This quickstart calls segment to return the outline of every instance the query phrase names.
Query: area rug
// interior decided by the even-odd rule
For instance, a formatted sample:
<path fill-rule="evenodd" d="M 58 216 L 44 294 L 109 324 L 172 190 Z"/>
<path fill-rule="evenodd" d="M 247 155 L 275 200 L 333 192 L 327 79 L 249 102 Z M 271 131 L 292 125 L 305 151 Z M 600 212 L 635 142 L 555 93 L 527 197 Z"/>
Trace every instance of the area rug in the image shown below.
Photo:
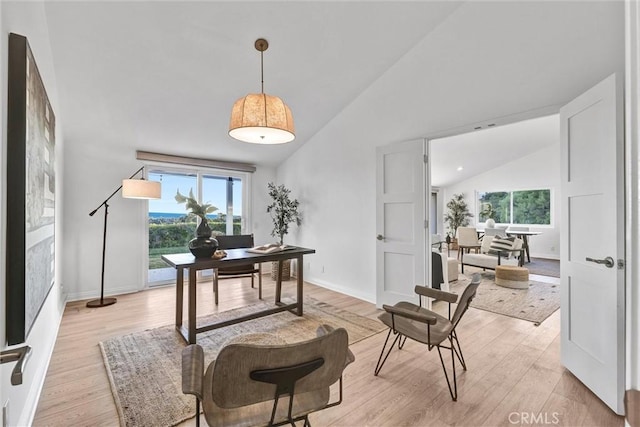
<path fill-rule="evenodd" d="M 531 262 L 524 265 L 529 271 L 531 275 L 532 274 L 540 275 L 559 278 L 560 276 L 560 261 L 551 259 L 539 258 L 531 258 Z"/>
<path fill-rule="evenodd" d="M 173 325 L 169 325 L 110 339 L 100 343 L 102 353 L 122 426 L 173 426 L 193 417 L 195 412 L 195 397 L 182 394 L 181 381 L 181 353 L 185 344 Z M 310 298 L 305 298 L 303 318 L 288 312 L 283 312 L 197 335 L 197 340 L 204 350 L 206 367 L 214 359 L 225 343 L 244 334 L 270 333 L 289 343 L 315 338 L 317 327 L 321 324 L 344 328 L 348 331 L 350 345 L 386 329 L 381 322 L 358 315 Z M 225 320 L 265 308 L 268 304 L 261 303 L 199 318 L 197 323 Z"/>
<path fill-rule="evenodd" d="M 481 272 L 482 281 L 477 291 L 476 296 L 471 303 L 471 307 L 533 322 L 537 326 L 553 313 L 560 308 L 560 290 L 559 285 L 540 282 L 529 280 L 529 289 L 512 289 L 499 286 L 495 284 L 495 276 L 493 272 Z M 469 282 L 471 275 L 466 273 L 460 276 L 459 280 L 450 287 L 451 292 L 460 294 Z"/>

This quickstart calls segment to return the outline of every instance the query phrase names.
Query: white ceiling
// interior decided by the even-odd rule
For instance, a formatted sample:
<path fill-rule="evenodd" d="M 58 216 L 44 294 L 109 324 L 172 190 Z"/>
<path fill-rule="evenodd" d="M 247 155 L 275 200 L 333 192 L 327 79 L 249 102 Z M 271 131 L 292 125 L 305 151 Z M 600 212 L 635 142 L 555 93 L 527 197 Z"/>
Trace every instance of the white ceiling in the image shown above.
<path fill-rule="evenodd" d="M 547 147 L 559 143 L 560 131 L 558 114 L 491 128 L 431 141 L 431 185 L 435 187 L 446 187 L 500 166 Z"/>
<path fill-rule="evenodd" d="M 45 6 L 60 105 L 56 113 L 63 125 L 65 144 L 93 144 L 103 152 L 134 149 L 274 166 L 279 164 L 358 100 L 366 103 L 373 92 L 385 96 L 382 110 L 377 99 L 375 114 L 383 114 L 387 122 L 371 117 L 369 126 L 386 142 L 425 136 L 434 129 L 440 131 L 567 101 L 623 65 L 623 2 L 539 2 L 365 1 L 361 2 L 297 1 L 278 2 L 212 1 L 74 1 L 66 2 L 51 0 Z M 265 92 L 283 98 L 293 111 L 297 137 L 294 142 L 279 146 L 260 146 L 234 141 L 227 134 L 230 109 L 237 98 L 260 90 L 260 57 L 252 43 L 261 36 L 271 43 L 265 54 Z M 521 156 L 531 148 L 531 143 L 511 137 L 508 152 Z M 460 151 L 455 150 L 455 165 L 459 167 Z M 494 144 L 506 144 L 506 139 L 495 137 Z M 379 125 L 391 121 L 395 126 Z"/>
<path fill-rule="evenodd" d="M 54 2 L 45 5 L 66 137 L 91 143 L 96 137 L 106 144 L 130 146 L 145 150 L 271 165 L 276 165 L 294 152 L 360 93 L 459 6 L 457 2 L 378 2 L 374 3 L 326 2 Z M 264 54 L 265 92 L 282 98 L 292 108 L 297 137 L 293 143 L 277 146 L 259 146 L 238 142 L 228 136 L 229 115 L 234 102 L 248 93 L 260 91 L 260 56 L 253 43 L 262 36 L 271 44 Z"/>

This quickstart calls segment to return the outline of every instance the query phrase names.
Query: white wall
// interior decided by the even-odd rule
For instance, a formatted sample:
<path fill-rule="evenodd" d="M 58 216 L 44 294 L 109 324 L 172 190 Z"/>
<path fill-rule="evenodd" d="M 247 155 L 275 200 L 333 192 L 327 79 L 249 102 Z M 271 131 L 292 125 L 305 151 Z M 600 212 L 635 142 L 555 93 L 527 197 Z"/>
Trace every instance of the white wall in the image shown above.
<path fill-rule="evenodd" d="M 363 119 L 353 116 L 354 112 L 349 109 L 316 137 L 320 143 L 307 143 L 278 170 L 278 182 L 292 189 L 292 195 L 300 201 L 302 217 L 302 225 L 291 233 L 290 239 L 302 246 L 316 249 L 316 254 L 305 256 L 305 278 L 309 281 L 369 301 L 375 301 L 375 163 L 375 148 L 363 141 L 360 129 L 351 125 L 352 119 L 358 122 Z"/>
<path fill-rule="evenodd" d="M 541 231 L 541 235 L 529 237 L 529 243 L 531 256 L 554 259 L 559 259 L 560 221 L 560 147 L 558 140 L 552 145 L 522 158 L 506 164 L 451 186 L 444 189 L 445 203 L 450 200 L 453 194 L 463 193 L 471 212 L 474 216 L 471 220 L 470 226 L 476 225 L 475 220 L 477 207 L 475 200 L 475 191 L 503 191 L 537 189 L 551 189 L 552 201 L 552 211 L 551 226 L 530 227 L 530 231 Z"/>
<path fill-rule="evenodd" d="M 138 141 L 124 141 L 116 151 L 112 147 L 105 149 L 107 139 L 118 137 L 97 132 L 93 141 L 79 140 L 72 135 L 65 137 L 65 173 L 68 186 L 64 199 L 65 213 L 64 221 L 65 235 L 63 251 L 64 255 L 64 284 L 70 300 L 94 298 L 100 294 L 104 208 L 100 209 L 92 218 L 88 214 L 93 210 L 120 185 L 121 181 L 139 168 L 143 164 L 136 159 L 136 149 L 153 151 L 153 142 L 140 137 Z M 113 295 L 143 290 L 147 272 L 143 270 L 146 240 L 146 215 L 149 203 L 143 200 L 125 199 L 118 193 L 109 202 L 108 224 L 105 263 L 105 295 Z M 275 178 L 274 169 L 261 167 L 252 175 L 251 202 L 252 222 L 250 226 L 255 235 L 255 241 L 269 241 L 269 231 L 266 213 L 266 182 Z"/>
<path fill-rule="evenodd" d="M 371 301 L 375 299 L 376 282 L 375 271 L 376 230 L 375 221 L 375 156 L 376 146 L 423 137 L 446 134 L 448 130 L 566 102 L 589 87 L 576 87 L 571 75 L 588 72 L 594 84 L 622 67 L 620 51 L 614 55 L 610 47 L 600 46 L 604 39 L 581 47 L 581 33 L 608 34 L 622 50 L 622 6 L 609 3 L 566 2 L 504 3 L 468 2 L 461 6 L 345 108 L 278 168 L 278 181 L 290 187 L 295 197 L 301 198 L 304 223 L 295 238 L 298 244 L 315 248 L 317 253 L 306 258 L 308 265 L 306 276 L 310 281 Z M 572 29 L 563 35 L 571 39 L 575 54 L 593 61 L 589 67 L 578 70 L 561 70 L 532 61 L 542 52 L 552 52 L 558 43 L 540 29 L 542 24 Z M 561 85 L 567 92 L 549 91 L 545 81 Z M 615 31 L 601 32 L 603 21 Z M 459 28 L 466 28 L 472 37 L 461 36 Z"/>
<path fill-rule="evenodd" d="M 29 425 L 33 417 L 52 351 L 64 306 L 64 296 L 60 285 L 63 232 L 60 222 L 66 208 L 62 202 L 64 177 L 63 170 L 63 157 L 62 120 L 59 114 L 59 104 L 46 20 L 44 18 L 42 3 L 30 2 L 23 4 L 0 2 L 0 13 L 2 17 L 0 24 L 1 48 L 0 92 L 2 105 L 2 160 L 0 167 L 0 181 L 2 185 L 2 203 L 0 227 L 4 226 L 6 210 L 6 131 L 5 115 L 7 103 L 6 95 L 7 81 L 7 55 L 8 33 L 13 32 L 26 36 L 29 42 L 53 108 L 56 118 L 56 272 L 55 283 L 25 343 L 33 348 L 24 371 L 23 385 L 15 386 L 10 385 L 10 376 L 14 363 L 0 365 L 0 400 L 3 404 L 9 399 L 9 426 Z M 5 292 L 7 284 L 5 277 L 5 256 L 0 258 L 0 306 L 4 307 Z M 4 312 L 0 317 L 0 347 L 6 350 L 6 322 Z M 2 228 L 2 248 L 6 247 L 6 230 Z"/>

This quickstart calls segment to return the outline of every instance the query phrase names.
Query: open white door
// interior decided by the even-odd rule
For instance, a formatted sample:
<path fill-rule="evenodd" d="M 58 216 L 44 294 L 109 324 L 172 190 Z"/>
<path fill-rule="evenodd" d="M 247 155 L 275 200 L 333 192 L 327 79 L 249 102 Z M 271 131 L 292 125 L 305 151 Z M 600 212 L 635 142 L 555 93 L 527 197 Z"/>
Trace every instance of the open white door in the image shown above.
<path fill-rule="evenodd" d="M 622 82 L 620 76 L 612 75 L 562 108 L 560 112 L 561 128 L 562 196 L 561 257 L 561 362 L 616 413 L 623 414 L 625 337 L 624 302 L 624 179 L 623 102 Z"/>
<path fill-rule="evenodd" d="M 402 300 L 415 300 L 414 285 L 425 283 L 425 253 L 427 225 L 426 218 L 429 199 L 426 195 L 425 164 L 425 140 L 418 140 L 384 146 L 377 149 L 377 188 L 376 207 L 377 247 L 376 251 L 377 297 L 376 302 L 379 307 L 383 304 L 393 304 Z"/>

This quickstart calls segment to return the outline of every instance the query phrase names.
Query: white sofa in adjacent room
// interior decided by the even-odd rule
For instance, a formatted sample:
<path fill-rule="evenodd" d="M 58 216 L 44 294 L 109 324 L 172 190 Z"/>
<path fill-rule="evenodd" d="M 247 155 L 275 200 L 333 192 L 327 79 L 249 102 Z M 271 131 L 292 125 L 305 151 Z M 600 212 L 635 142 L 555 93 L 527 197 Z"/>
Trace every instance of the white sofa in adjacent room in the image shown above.
<path fill-rule="evenodd" d="M 461 271 L 463 274 L 465 265 L 494 270 L 499 265 L 510 265 L 521 266 L 524 260 L 522 244 L 523 246 L 523 240 L 516 238 L 502 238 L 499 236 L 487 236 L 485 235 L 482 242 L 480 253 L 463 253 L 461 256 Z M 493 239 L 499 239 L 495 243 Z"/>

